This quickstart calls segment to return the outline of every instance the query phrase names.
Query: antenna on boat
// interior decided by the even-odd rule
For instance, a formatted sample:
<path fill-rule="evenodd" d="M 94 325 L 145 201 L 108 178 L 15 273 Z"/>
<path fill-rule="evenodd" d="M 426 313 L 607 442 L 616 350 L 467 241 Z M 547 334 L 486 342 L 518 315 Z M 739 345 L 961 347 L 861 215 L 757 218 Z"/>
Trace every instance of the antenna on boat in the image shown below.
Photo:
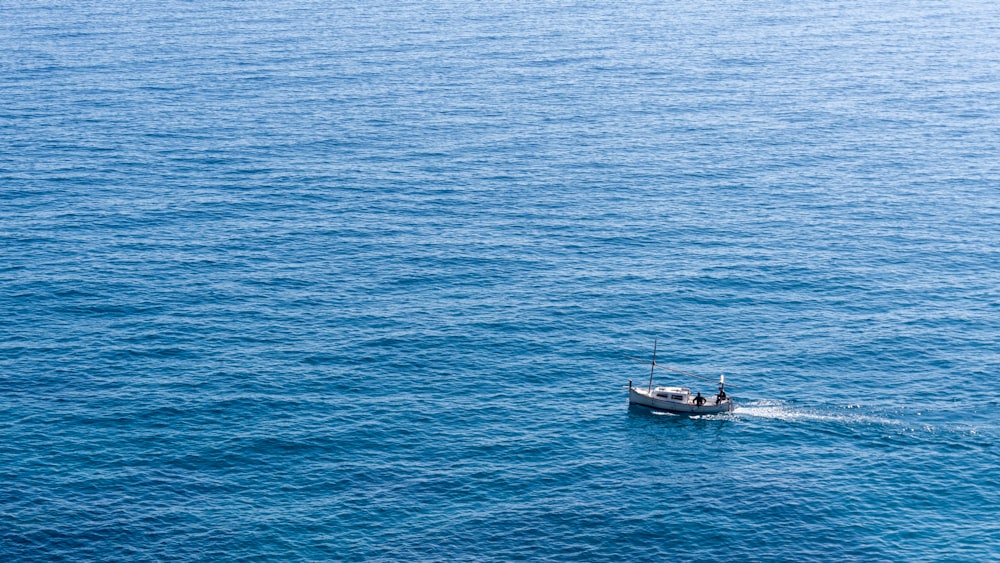
<path fill-rule="evenodd" d="M 648 393 L 651 393 L 652 382 L 653 378 L 653 373 L 656 366 L 655 358 L 656 358 L 657 343 L 657 339 L 658 338 L 654 337 L 654 345 L 653 358 L 651 364 L 651 368 L 649 384 Z"/>
<path fill-rule="evenodd" d="M 657 348 L 657 342 L 654 338 L 654 347 L 653 360 L 651 364 L 650 389 L 651 391 L 652 375 L 656 368 L 662 369 L 674 373 L 680 374 L 705 381 L 716 381 L 716 379 L 699 375 L 656 363 L 655 360 Z M 734 385 L 729 385 L 725 383 L 724 374 L 719 377 L 719 383 L 733 389 L 741 388 Z M 641 358 L 629 356 L 624 356 L 625 358 L 644 363 L 651 363 Z"/>

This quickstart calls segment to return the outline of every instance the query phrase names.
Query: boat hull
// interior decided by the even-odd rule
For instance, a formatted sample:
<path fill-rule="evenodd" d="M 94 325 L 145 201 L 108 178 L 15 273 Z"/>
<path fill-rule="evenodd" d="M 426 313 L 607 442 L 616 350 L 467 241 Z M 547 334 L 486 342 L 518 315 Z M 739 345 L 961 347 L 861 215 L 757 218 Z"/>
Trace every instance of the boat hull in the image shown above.
<path fill-rule="evenodd" d="M 716 397 L 707 397 L 705 403 L 700 406 L 689 401 L 683 402 L 659 399 L 638 388 L 630 387 L 629 392 L 629 404 L 642 406 L 655 410 L 677 414 L 694 415 L 717 414 L 731 412 L 733 408 L 732 399 L 728 398 L 716 403 Z"/>

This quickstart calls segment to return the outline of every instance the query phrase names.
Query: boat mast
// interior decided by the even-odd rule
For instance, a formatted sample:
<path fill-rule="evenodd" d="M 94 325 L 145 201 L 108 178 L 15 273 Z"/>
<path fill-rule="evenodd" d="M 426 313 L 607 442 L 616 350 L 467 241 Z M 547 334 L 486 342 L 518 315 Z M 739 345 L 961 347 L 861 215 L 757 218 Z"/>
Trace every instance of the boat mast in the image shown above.
<path fill-rule="evenodd" d="M 648 390 L 647 393 L 651 393 L 652 382 L 653 378 L 653 374 L 656 364 L 655 362 L 657 345 L 657 338 L 654 337 L 654 343 L 653 360 L 652 358 L 650 377 Z"/>

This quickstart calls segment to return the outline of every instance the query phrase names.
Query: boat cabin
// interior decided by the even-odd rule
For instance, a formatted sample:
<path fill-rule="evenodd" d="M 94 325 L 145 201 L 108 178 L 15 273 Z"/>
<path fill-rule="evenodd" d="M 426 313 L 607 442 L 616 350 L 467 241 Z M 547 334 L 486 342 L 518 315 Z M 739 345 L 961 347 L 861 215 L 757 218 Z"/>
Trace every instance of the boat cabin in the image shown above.
<path fill-rule="evenodd" d="M 690 389 L 679 387 L 656 387 L 653 391 L 653 395 L 656 399 L 687 404 L 689 402 L 691 394 Z"/>

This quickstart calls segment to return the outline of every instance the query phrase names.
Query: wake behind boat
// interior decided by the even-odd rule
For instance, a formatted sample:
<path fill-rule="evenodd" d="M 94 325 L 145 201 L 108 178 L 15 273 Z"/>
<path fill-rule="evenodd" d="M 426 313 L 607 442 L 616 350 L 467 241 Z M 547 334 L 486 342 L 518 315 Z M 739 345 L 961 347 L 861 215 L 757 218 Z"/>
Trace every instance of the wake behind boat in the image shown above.
<path fill-rule="evenodd" d="M 717 393 L 713 396 L 705 397 L 699 392 L 693 396 L 690 389 L 685 387 L 669 387 L 661 386 L 653 387 L 653 371 L 658 367 L 673 372 L 701 379 L 705 378 L 656 364 L 656 341 L 654 341 L 653 359 L 651 365 L 649 384 L 646 390 L 636 387 L 629 380 L 629 404 L 641 406 L 660 411 L 664 411 L 677 414 L 695 415 L 724 413 L 733 411 L 732 399 L 725 393 L 725 382 L 724 375 L 720 375 Z"/>

